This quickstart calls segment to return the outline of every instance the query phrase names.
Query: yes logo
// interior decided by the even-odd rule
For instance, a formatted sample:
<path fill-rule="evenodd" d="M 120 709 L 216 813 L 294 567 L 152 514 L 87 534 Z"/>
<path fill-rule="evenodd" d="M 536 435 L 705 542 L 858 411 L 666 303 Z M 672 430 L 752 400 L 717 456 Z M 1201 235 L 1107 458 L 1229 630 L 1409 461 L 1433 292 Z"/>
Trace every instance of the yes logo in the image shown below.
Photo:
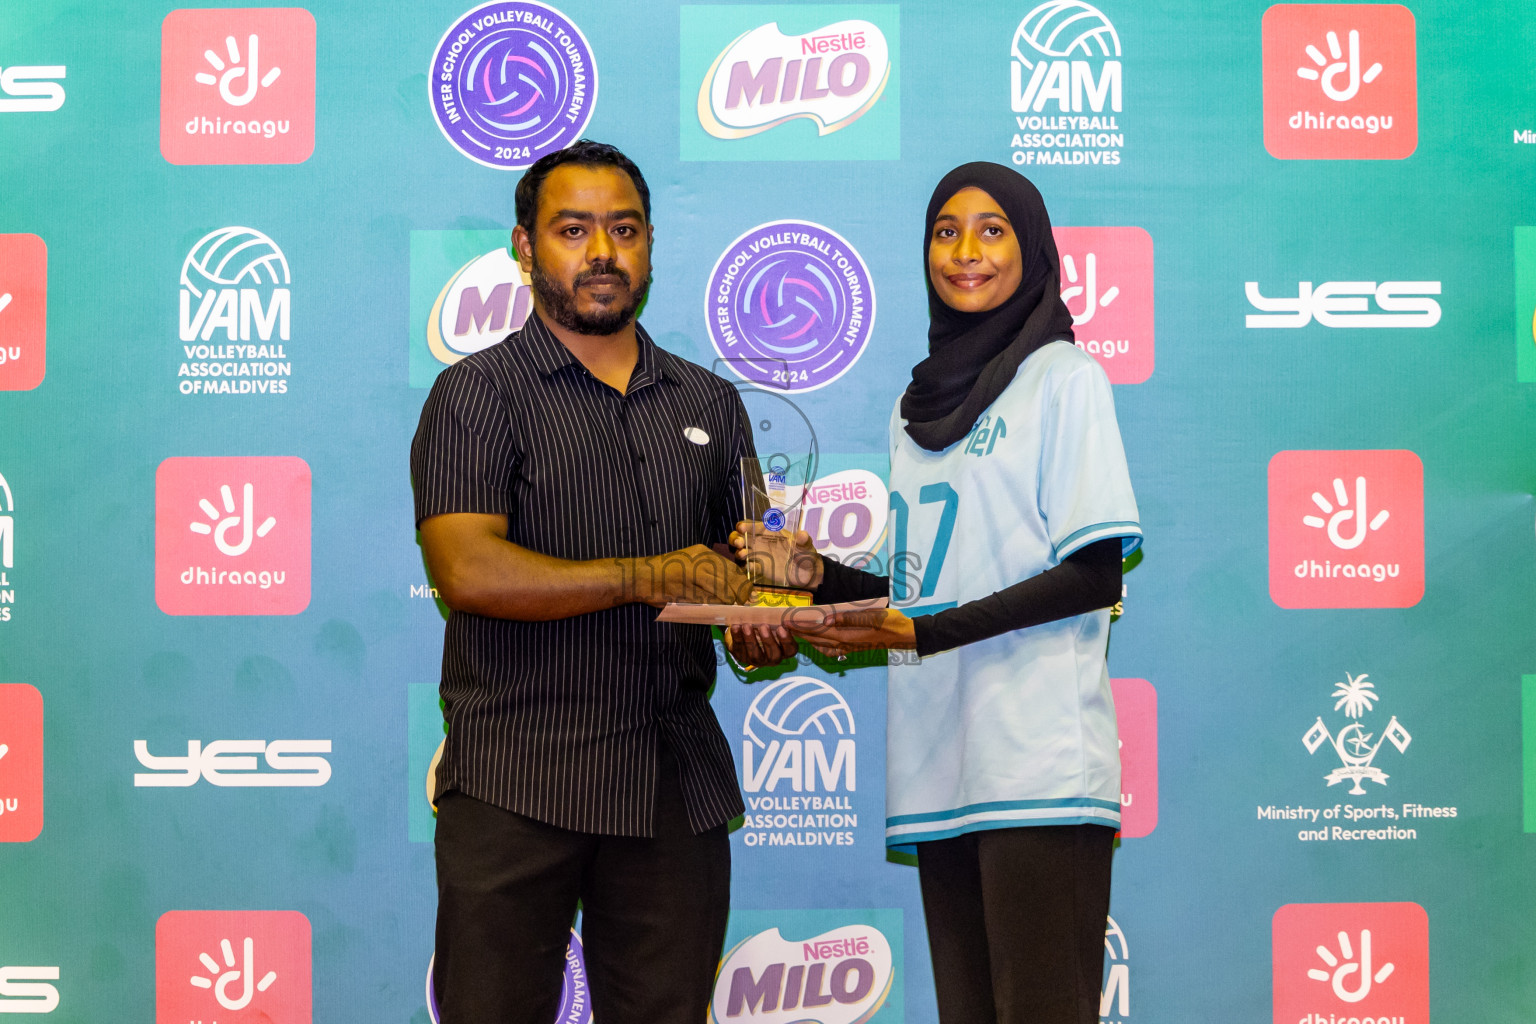
<path fill-rule="evenodd" d="M 218 787 L 316 787 L 325 785 L 331 777 L 331 765 L 324 757 L 307 755 L 330 754 L 332 745 L 330 740 L 217 740 L 204 745 L 198 740 L 188 740 L 186 756 L 157 756 L 150 753 L 146 740 L 134 740 L 134 749 L 138 762 L 151 771 L 134 775 L 134 787 L 189 787 L 204 779 Z M 264 755 L 266 770 L 258 770 L 257 755 Z"/>
<path fill-rule="evenodd" d="M 189 1021 L 214 1021 L 225 1024 L 311 1024 L 311 926 L 305 915 L 294 911 L 171 911 L 161 916 L 156 926 L 156 1024 L 185 1024 Z"/>
<path fill-rule="evenodd" d="M 43 700 L 38 690 L 28 684 L 0 684 L 0 842 L 27 842 L 39 836 L 43 825 L 44 771 L 43 744 Z"/>
<path fill-rule="evenodd" d="M 1147 836 L 1157 827 L 1158 815 L 1157 693 L 1150 682 L 1137 678 L 1111 679 L 1119 738 L 1121 766 L 1121 834 L 1125 839 Z"/>
<path fill-rule="evenodd" d="M 1311 281 L 1299 282 L 1296 297 L 1279 296 L 1272 298 L 1262 295 L 1258 281 L 1247 281 L 1244 291 L 1251 305 L 1262 312 L 1248 314 L 1245 319 L 1246 328 L 1303 328 L 1314 320 L 1324 327 L 1377 328 L 1429 328 L 1441 321 L 1441 305 L 1429 295 L 1441 295 L 1441 281 L 1329 281 L 1314 287 Z M 1369 311 L 1373 300 L 1379 312 Z"/>
<path fill-rule="evenodd" d="M 1153 372 L 1155 323 L 1154 308 L 1153 245 L 1149 233 L 1138 227 L 1055 227 L 1052 232 L 1061 258 L 1060 279 L 1062 298 L 1072 315 L 1077 346 L 1095 356 L 1113 384 L 1131 384 L 1146 381 Z"/>
<path fill-rule="evenodd" d="M 303 8 L 175 10 L 162 23 L 161 152 L 173 164 L 257 164 L 298 163 L 308 159 L 314 149 L 316 24 L 312 15 Z"/>
<path fill-rule="evenodd" d="M 1280 907 L 1272 921 L 1273 961 L 1273 1017 L 1275 1024 L 1330 1024 L 1337 1019 L 1383 1020 L 1423 1022 L 1429 1021 L 1429 958 L 1427 914 L 1415 903 L 1355 903 L 1351 904 L 1290 904 Z"/>
<path fill-rule="evenodd" d="M 0 113 L 51 112 L 61 108 L 66 98 L 64 87 L 58 81 L 66 78 L 67 68 L 61 65 L 11 65 L 0 68 Z"/>
<path fill-rule="evenodd" d="M 1397 4 L 1280 4 L 1267 9 L 1263 19 L 1264 135 L 1269 154 L 1281 159 L 1403 159 L 1417 148 L 1416 26 L 1411 11 Z"/>
<path fill-rule="evenodd" d="M 55 966 L 2 966 L 0 970 L 0 1014 L 44 1014 L 53 1012 L 59 1005 L 60 999 L 57 987 L 47 982 L 59 980 L 60 970 Z"/>
<path fill-rule="evenodd" d="M 0 390 L 29 390 L 38 386 L 44 378 L 46 363 L 47 249 L 43 240 L 35 234 L 0 234 Z"/>
<path fill-rule="evenodd" d="M 1410 451 L 1282 451 L 1269 464 L 1269 542 L 1270 592 L 1274 601 L 1283 608 L 1408 607 L 1417 604 L 1424 592 L 1423 466 L 1418 456 Z"/>
<path fill-rule="evenodd" d="M 307 463 L 295 457 L 232 457 L 228 458 L 170 458 L 161 463 L 156 476 L 156 601 L 163 612 L 175 615 L 279 615 L 300 613 L 309 604 L 311 475 Z"/>

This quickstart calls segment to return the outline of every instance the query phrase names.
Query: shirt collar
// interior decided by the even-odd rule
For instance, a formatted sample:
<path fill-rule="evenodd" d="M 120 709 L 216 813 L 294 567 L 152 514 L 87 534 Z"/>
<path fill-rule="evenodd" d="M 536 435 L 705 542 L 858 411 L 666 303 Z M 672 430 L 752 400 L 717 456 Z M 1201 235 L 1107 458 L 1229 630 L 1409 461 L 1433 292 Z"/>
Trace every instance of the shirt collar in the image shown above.
<path fill-rule="evenodd" d="M 521 342 L 540 374 L 547 377 L 569 366 L 582 366 L 574 354 L 557 338 L 535 312 L 530 314 L 520 332 Z M 659 379 L 677 383 L 677 376 L 670 366 L 671 355 L 655 345 L 643 327 L 636 322 L 638 360 L 631 381 L 631 390 Z"/>

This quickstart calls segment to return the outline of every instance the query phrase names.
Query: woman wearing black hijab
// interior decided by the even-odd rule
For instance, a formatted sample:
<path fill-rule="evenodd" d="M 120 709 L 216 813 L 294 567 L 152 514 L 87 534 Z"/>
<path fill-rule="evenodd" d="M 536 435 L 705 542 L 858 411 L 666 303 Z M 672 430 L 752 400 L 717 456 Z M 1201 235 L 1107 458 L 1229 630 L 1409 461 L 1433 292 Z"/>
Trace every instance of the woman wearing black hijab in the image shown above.
<path fill-rule="evenodd" d="M 887 846 L 917 853 L 941 1024 L 1086 1024 L 1097 1021 L 1113 836 L 1119 821 L 1119 746 L 1105 658 L 1110 606 L 1119 600 L 1121 561 L 1142 539 L 1107 379 L 1095 361 L 1072 344 L 1072 317 L 1059 297 L 1058 258 L 1043 200 L 1028 179 L 1001 165 L 971 162 L 945 175 L 927 206 L 924 251 L 930 317 L 928 357 L 918 364 L 892 416 L 890 578 L 821 560 L 803 533 L 796 538 L 806 585 L 820 604 L 889 594 L 895 607 L 805 635 L 826 654 L 873 648 L 915 648 L 918 659 L 895 659 L 889 671 Z M 751 649 L 750 633 L 733 638 L 735 650 Z"/>

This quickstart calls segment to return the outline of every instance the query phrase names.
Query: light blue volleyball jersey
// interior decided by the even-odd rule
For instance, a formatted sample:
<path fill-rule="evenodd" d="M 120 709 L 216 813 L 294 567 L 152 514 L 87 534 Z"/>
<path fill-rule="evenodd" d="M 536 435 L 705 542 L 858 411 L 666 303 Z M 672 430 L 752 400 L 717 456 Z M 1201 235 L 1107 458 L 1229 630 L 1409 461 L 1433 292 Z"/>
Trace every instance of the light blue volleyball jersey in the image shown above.
<path fill-rule="evenodd" d="M 888 670 L 887 845 L 899 848 L 977 830 L 1031 825 L 1097 823 L 1118 827 L 1120 816 L 1120 766 L 1116 722 L 1106 661 L 1109 611 L 1101 610 L 1008 633 Z M 1047 570 L 1087 543 L 1120 537 L 1124 556 L 1140 545 L 1142 534 L 1107 377 L 1094 359 L 1068 342 L 1053 342 L 1032 353 L 968 436 L 942 452 L 926 452 L 906 435 L 898 404 L 892 415 L 890 552 L 893 602 L 912 617 L 978 599 Z"/>

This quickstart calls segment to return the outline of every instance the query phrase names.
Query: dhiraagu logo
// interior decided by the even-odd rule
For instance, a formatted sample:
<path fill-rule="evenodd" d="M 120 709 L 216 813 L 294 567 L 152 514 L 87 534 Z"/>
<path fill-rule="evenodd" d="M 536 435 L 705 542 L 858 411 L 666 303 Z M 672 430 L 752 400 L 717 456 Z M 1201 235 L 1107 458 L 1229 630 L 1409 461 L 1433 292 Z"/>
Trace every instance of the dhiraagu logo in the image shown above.
<path fill-rule="evenodd" d="M 893 160 L 899 158 L 899 8 L 895 5 L 691 5 L 680 8 L 680 155 L 683 160 Z"/>
<path fill-rule="evenodd" d="M 1515 333 L 1517 348 L 1517 379 L 1522 382 L 1536 382 L 1536 227 L 1518 226 L 1514 228 L 1514 250 L 1516 307 Z"/>

